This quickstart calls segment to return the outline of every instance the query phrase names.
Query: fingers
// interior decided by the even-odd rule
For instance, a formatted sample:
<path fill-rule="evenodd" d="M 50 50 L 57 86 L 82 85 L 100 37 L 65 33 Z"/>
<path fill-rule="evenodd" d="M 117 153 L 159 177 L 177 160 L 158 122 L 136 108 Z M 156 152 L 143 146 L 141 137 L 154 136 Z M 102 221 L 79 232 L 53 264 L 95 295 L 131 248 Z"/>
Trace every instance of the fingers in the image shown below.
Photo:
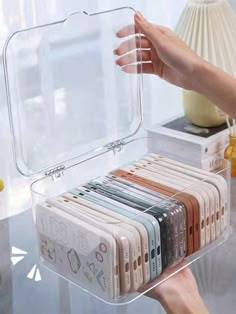
<path fill-rule="evenodd" d="M 185 272 L 189 270 L 190 271 L 188 268 L 185 268 L 187 264 L 184 260 L 183 262 L 173 268 L 166 269 L 164 273 L 163 273 L 153 281 L 149 283 L 140 289 L 139 290 L 140 293 L 142 293 L 151 289 L 159 284 L 163 282 L 167 279 L 171 279 L 171 276 L 179 275 L 184 271 Z M 176 277 L 172 277 L 172 280 L 176 280 Z"/>
<path fill-rule="evenodd" d="M 120 66 L 122 66 L 138 62 L 151 62 L 151 59 L 150 50 L 137 50 L 133 52 L 128 54 L 124 55 L 116 61 L 116 64 Z"/>
<path fill-rule="evenodd" d="M 151 48 L 151 44 L 149 40 L 147 38 L 143 37 L 137 37 L 126 41 L 122 43 L 121 44 L 118 48 L 114 50 L 114 54 L 118 55 L 122 55 L 129 52 L 133 50 L 142 48 L 143 49 L 147 49 Z"/>
<path fill-rule="evenodd" d="M 165 38 L 164 34 L 162 33 L 166 31 L 166 29 L 162 27 L 157 27 L 154 25 L 150 23 L 142 16 L 140 12 L 137 12 L 135 16 L 135 23 L 137 28 L 140 28 L 140 30 L 154 46 L 160 46 Z"/>
<path fill-rule="evenodd" d="M 139 23 L 137 23 L 133 25 L 128 25 L 119 30 L 116 34 L 116 35 L 118 38 L 122 38 L 126 37 L 130 35 L 140 34 L 141 32 L 141 30 L 139 26 Z M 152 24 L 154 28 L 155 28 L 161 32 L 163 34 L 170 35 L 174 35 L 175 33 L 168 28 L 163 26 L 157 25 Z M 137 15 L 139 14 L 141 13 L 137 13 Z M 136 22 L 136 18 L 135 16 L 135 20 Z"/>
<path fill-rule="evenodd" d="M 122 67 L 122 71 L 127 72 L 125 73 L 136 74 L 142 73 L 149 74 L 154 74 L 153 64 L 151 63 L 145 63 L 143 64 L 133 64 L 127 65 Z"/>
<path fill-rule="evenodd" d="M 139 33 L 139 29 L 138 28 L 136 25 L 129 25 L 127 26 L 126 26 L 119 30 L 116 34 L 117 37 L 119 38 L 123 38 L 127 36 L 137 34 Z"/>

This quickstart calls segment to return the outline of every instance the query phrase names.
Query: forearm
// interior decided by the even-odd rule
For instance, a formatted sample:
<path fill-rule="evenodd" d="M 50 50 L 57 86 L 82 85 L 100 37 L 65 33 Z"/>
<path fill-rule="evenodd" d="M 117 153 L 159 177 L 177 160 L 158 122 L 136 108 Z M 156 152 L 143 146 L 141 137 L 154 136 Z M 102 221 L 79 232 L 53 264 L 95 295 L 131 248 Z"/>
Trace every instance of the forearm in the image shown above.
<path fill-rule="evenodd" d="M 236 118 L 236 79 L 235 79 L 227 74 L 206 62 L 200 62 L 196 67 L 194 75 L 193 90 L 205 96 L 222 110 L 230 116 Z"/>

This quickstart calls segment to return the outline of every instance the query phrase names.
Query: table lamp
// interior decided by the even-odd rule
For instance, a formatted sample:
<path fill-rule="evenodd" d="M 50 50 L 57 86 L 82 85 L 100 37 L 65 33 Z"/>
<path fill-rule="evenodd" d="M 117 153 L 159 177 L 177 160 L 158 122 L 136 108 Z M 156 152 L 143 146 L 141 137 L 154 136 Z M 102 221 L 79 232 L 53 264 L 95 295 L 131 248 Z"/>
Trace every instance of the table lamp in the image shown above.
<path fill-rule="evenodd" d="M 181 39 L 186 43 L 200 56 L 209 62 L 231 75 L 236 77 L 236 15 L 233 9 L 230 5 L 227 0 L 188 0 L 183 12 L 176 27 L 176 32 Z M 205 97 L 195 92 L 183 90 L 183 104 L 186 117 L 192 123 L 201 127 L 216 127 L 226 122 L 226 115 Z"/>

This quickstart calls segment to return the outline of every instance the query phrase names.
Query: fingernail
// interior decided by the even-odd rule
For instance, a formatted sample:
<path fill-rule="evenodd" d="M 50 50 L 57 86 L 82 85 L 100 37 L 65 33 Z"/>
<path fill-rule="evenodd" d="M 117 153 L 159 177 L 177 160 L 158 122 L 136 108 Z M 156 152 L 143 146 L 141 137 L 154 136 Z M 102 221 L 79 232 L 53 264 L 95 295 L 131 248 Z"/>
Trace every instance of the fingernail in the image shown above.
<path fill-rule="evenodd" d="M 120 35 L 120 31 L 118 31 L 117 33 L 116 31 L 116 35 L 119 39 Z"/>
<path fill-rule="evenodd" d="M 146 21 L 145 20 L 142 14 L 138 11 L 136 13 L 136 17 L 142 22 Z"/>

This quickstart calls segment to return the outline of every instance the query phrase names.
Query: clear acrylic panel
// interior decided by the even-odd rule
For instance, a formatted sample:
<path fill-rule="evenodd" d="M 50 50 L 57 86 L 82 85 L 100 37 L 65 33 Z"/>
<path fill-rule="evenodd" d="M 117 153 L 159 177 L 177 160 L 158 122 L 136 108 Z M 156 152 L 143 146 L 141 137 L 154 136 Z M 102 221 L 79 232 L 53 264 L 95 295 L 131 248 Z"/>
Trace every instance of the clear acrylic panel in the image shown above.
<path fill-rule="evenodd" d="M 123 8 L 95 14 L 88 14 L 84 12 L 77 12 L 70 15 L 64 20 L 30 29 L 21 30 L 13 34 L 6 43 L 4 51 L 4 63 L 8 102 L 14 143 L 14 150 L 17 167 L 21 173 L 28 176 L 68 162 L 88 152 L 102 148 L 111 143 L 134 135 L 141 125 L 140 75 L 125 74 L 115 62 L 116 58 L 113 52 L 120 42 L 116 34 L 119 29 L 129 24 L 133 24 L 134 10 L 130 8 Z M 134 50 L 136 46 L 135 38 L 131 35 L 129 43 L 129 50 Z M 133 62 L 136 57 L 135 53 L 131 55 Z"/>

